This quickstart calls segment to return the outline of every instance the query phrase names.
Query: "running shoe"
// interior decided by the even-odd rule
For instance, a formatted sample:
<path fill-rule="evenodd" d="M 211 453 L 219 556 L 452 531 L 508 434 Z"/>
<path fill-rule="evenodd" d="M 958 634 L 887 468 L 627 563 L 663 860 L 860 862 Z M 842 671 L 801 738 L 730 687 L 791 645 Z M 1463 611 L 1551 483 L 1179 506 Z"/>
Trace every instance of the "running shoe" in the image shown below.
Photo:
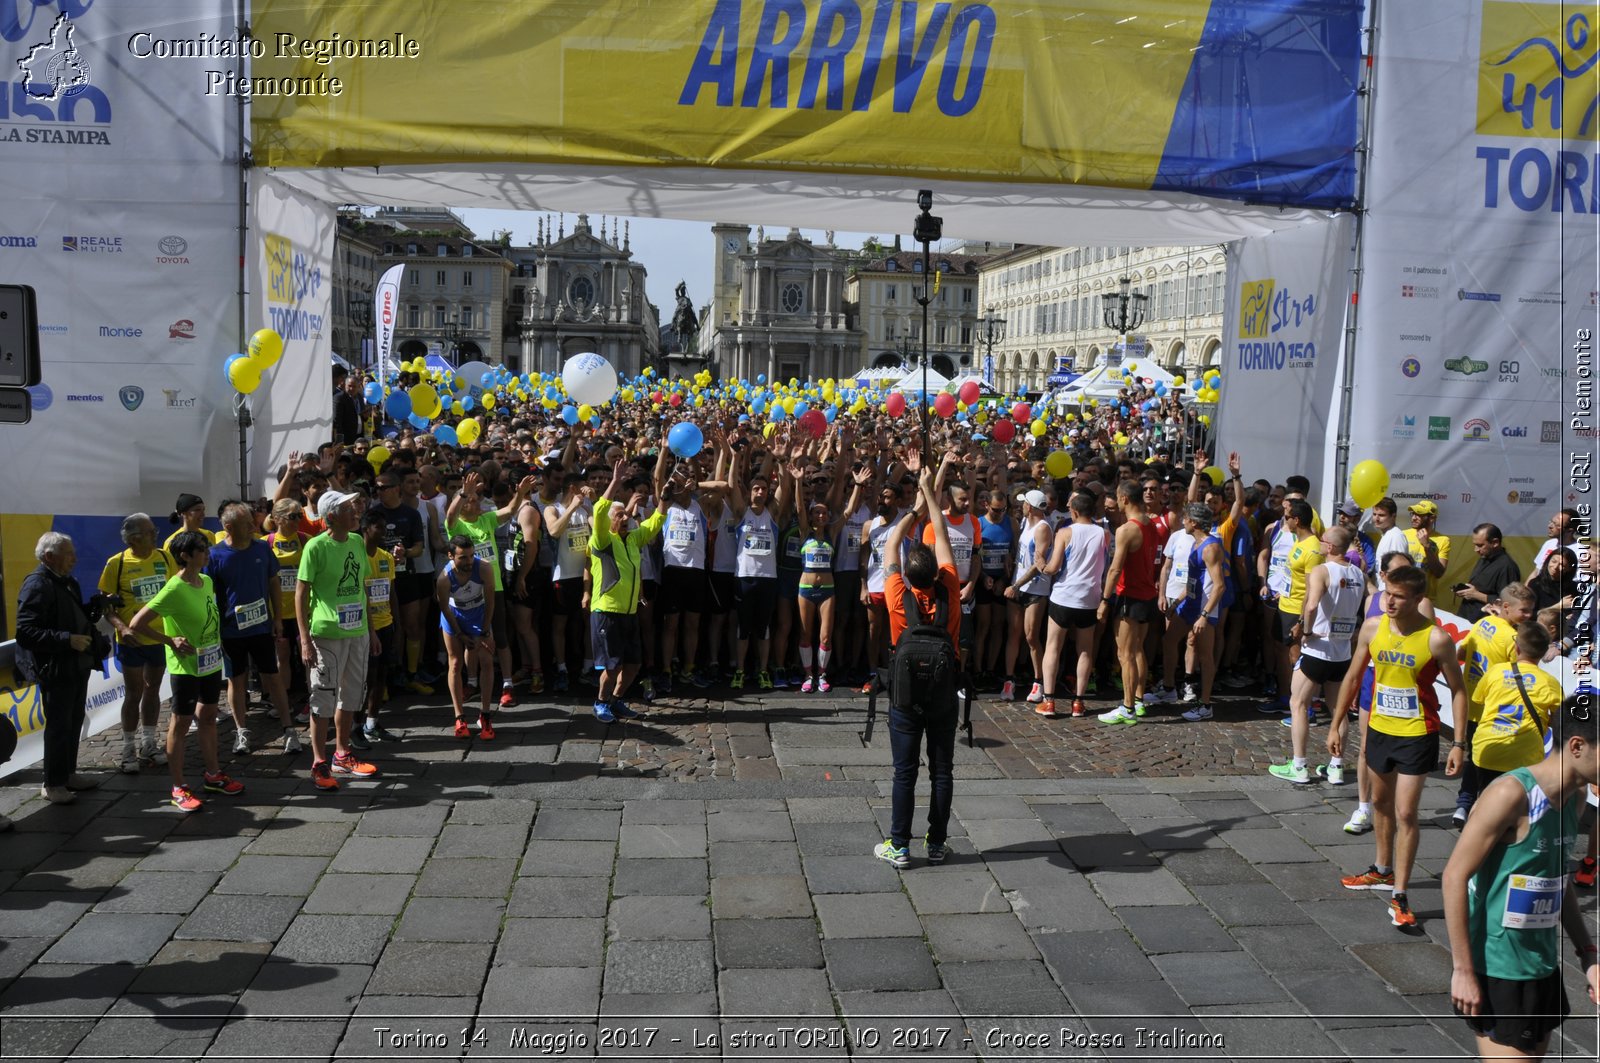
<path fill-rule="evenodd" d="M 490 714 L 480 714 L 478 733 L 478 739 L 485 741 L 493 741 L 497 737 Z"/>
<path fill-rule="evenodd" d="M 639 688 L 641 697 L 647 703 L 653 703 L 657 695 L 657 691 L 653 680 L 648 678 L 640 679 Z"/>
<path fill-rule="evenodd" d="M 699 676 L 691 669 L 687 667 L 680 667 L 677 672 L 676 677 L 676 682 L 686 687 L 692 685 L 697 687 L 701 685 Z"/>
<path fill-rule="evenodd" d="M 903 847 L 894 847 L 892 840 L 886 840 L 874 848 L 874 855 L 878 858 L 886 861 L 898 869 L 907 869 L 910 865 L 908 850 Z"/>
<path fill-rule="evenodd" d="M 641 717 L 642 713 L 638 712 L 621 699 L 614 699 L 609 705 L 614 719 L 633 719 Z"/>
<path fill-rule="evenodd" d="M 1341 884 L 1344 888 L 1352 890 L 1393 890 L 1394 876 L 1392 872 L 1380 873 L 1375 866 L 1370 866 L 1365 872 L 1352 876 L 1341 877 Z"/>
<path fill-rule="evenodd" d="M 285 729 L 283 744 L 283 753 L 291 755 L 298 754 L 303 751 L 303 743 L 298 729 L 291 727 Z"/>
<path fill-rule="evenodd" d="M 820 693 L 827 693 L 831 690 L 831 686 L 825 675 L 818 678 L 817 688 Z"/>
<path fill-rule="evenodd" d="M 133 743 L 129 743 L 125 748 L 120 763 L 120 771 L 125 774 L 136 774 L 141 770 L 140 758 Z"/>
<path fill-rule="evenodd" d="M 1279 692 L 1277 680 L 1275 676 L 1268 676 L 1264 682 L 1263 687 L 1263 692 L 1266 697 L 1270 699 L 1276 699 Z"/>
<path fill-rule="evenodd" d="M 1084 717 L 1087 713 L 1086 707 L 1084 701 L 1080 698 L 1073 698 L 1071 706 L 1071 717 L 1078 718 Z"/>
<path fill-rule="evenodd" d="M 1115 724 L 1138 725 L 1139 719 L 1129 706 L 1119 706 L 1108 712 L 1102 713 L 1097 716 L 1098 721 L 1103 724 Z"/>
<path fill-rule="evenodd" d="M 1045 698 L 1034 708 L 1034 713 L 1040 717 L 1053 719 L 1057 717 L 1055 702 L 1053 698 Z"/>
<path fill-rule="evenodd" d="M 1273 776 L 1298 785 L 1308 785 L 1312 780 L 1309 770 L 1304 764 L 1296 768 L 1292 761 L 1281 764 L 1270 765 L 1268 771 Z"/>
<path fill-rule="evenodd" d="M 304 704 L 295 710 L 292 717 L 295 723 L 302 726 L 308 725 L 310 717 L 310 710 L 308 704 Z"/>
<path fill-rule="evenodd" d="M 770 690 L 774 689 L 774 681 L 770 673 L 766 670 L 762 670 L 757 673 L 757 685 L 759 690 Z"/>
<path fill-rule="evenodd" d="M 1144 717 L 1147 712 L 1147 707 L 1145 701 L 1137 698 L 1132 709 L 1136 717 Z"/>
<path fill-rule="evenodd" d="M 185 813 L 192 813 L 198 811 L 202 808 L 202 802 L 194 796 L 187 786 L 174 786 L 171 790 L 171 803 Z"/>
<path fill-rule="evenodd" d="M 926 860 L 931 865 L 943 864 L 947 855 L 947 846 L 942 843 L 933 843 L 925 837 L 926 851 Z"/>
<path fill-rule="evenodd" d="M 1417 918 L 1409 907 L 1408 900 L 1404 894 L 1394 894 L 1389 903 L 1389 913 L 1392 925 L 1403 930 L 1417 928 Z"/>
<path fill-rule="evenodd" d="M 339 787 L 339 782 L 332 777 L 330 765 L 327 761 L 320 761 L 313 764 L 311 771 L 312 781 L 317 789 L 325 791 L 336 791 Z"/>
<path fill-rule="evenodd" d="M 399 736 L 389 731 L 380 724 L 369 722 L 364 726 L 363 733 L 369 742 L 393 742 L 401 740 Z"/>
<path fill-rule="evenodd" d="M 247 729 L 241 728 L 236 730 L 235 737 L 232 750 L 234 754 L 247 754 L 251 752 L 250 737 L 250 733 Z"/>
<path fill-rule="evenodd" d="M 603 702 L 595 702 L 593 705 L 593 714 L 596 720 L 607 726 L 615 722 L 615 717 L 609 705 Z"/>
<path fill-rule="evenodd" d="M 350 752 L 336 752 L 333 759 L 332 768 L 334 773 L 366 777 L 375 776 L 378 772 L 377 766 L 363 761 Z"/>
<path fill-rule="evenodd" d="M 1147 704 L 1152 706 L 1172 703 L 1178 700 L 1178 693 L 1161 682 L 1147 692 L 1145 700 Z"/>
<path fill-rule="evenodd" d="M 801 685 L 800 689 L 802 693 L 809 693 L 813 692 L 814 686 L 814 681 L 808 676 Z"/>
<path fill-rule="evenodd" d="M 1027 702 L 1034 704 L 1040 703 L 1043 699 L 1042 687 L 1040 683 L 1034 682 L 1026 698 Z"/>
<path fill-rule="evenodd" d="M 1349 821 L 1342 827 L 1345 833 L 1353 835 L 1360 835 L 1373 831 L 1372 817 L 1370 812 L 1359 808 L 1352 813 Z"/>
<path fill-rule="evenodd" d="M 419 678 L 414 676 L 407 680 L 404 684 L 405 689 L 413 693 L 421 695 L 430 695 L 435 693 L 435 688 L 424 682 Z"/>
<path fill-rule="evenodd" d="M 1281 702 L 1274 699 L 1259 704 L 1256 711 L 1264 715 L 1283 715 L 1289 713 L 1290 709 L 1287 703 Z"/>
<path fill-rule="evenodd" d="M 164 748 L 164 739 L 160 737 L 148 738 L 141 736 L 139 746 L 139 759 L 150 763 L 155 766 L 165 766 L 167 762 L 167 755 Z"/>
<path fill-rule="evenodd" d="M 1323 781 L 1333 785 L 1342 785 L 1346 782 L 1345 771 L 1343 765 L 1335 766 L 1320 764 L 1315 767 L 1315 775 Z"/>
<path fill-rule="evenodd" d="M 1241 671 L 1226 672 L 1218 679 L 1218 683 L 1227 689 L 1234 690 L 1246 688 L 1252 683 L 1252 679 Z"/>
<path fill-rule="evenodd" d="M 746 683 L 745 675 L 743 669 L 736 669 L 729 682 L 729 687 L 735 691 L 740 691 L 744 690 Z"/>
<path fill-rule="evenodd" d="M 555 674 L 552 685 L 552 689 L 554 693 L 568 693 L 570 686 L 570 678 L 567 669 L 561 668 Z"/>
<path fill-rule="evenodd" d="M 1183 719 L 1189 722 L 1203 722 L 1214 718 L 1213 708 L 1208 704 L 1198 704 L 1181 714 Z"/>
<path fill-rule="evenodd" d="M 1469 809 L 1457 806 L 1452 815 L 1452 825 L 1458 829 L 1464 826 L 1467 820 Z"/>
<path fill-rule="evenodd" d="M 539 694 L 544 691 L 545 683 L 545 679 L 542 671 L 533 671 L 528 678 L 528 689 L 531 694 Z"/>
<path fill-rule="evenodd" d="M 1011 701 L 1015 699 L 1015 682 L 1011 679 L 1006 679 L 1002 685 L 1000 693 L 1001 700 L 1006 701 Z"/>
<path fill-rule="evenodd" d="M 657 674 L 652 681 L 654 685 L 656 693 L 660 695 L 669 695 L 672 693 L 674 684 L 670 672 L 663 672 Z"/>
<path fill-rule="evenodd" d="M 1193 705 L 1199 703 L 1199 693 L 1196 685 L 1192 683 L 1184 682 L 1181 699 L 1183 704 Z"/>
<path fill-rule="evenodd" d="M 364 733 L 364 729 L 353 727 L 349 739 L 349 744 L 352 749 L 363 752 L 370 750 L 371 745 Z"/>
<path fill-rule="evenodd" d="M 458 739 L 471 739 L 471 730 L 466 720 L 462 717 L 457 717 L 454 722 L 453 729 L 454 737 Z"/>
<path fill-rule="evenodd" d="M 509 684 L 505 684 L 502 688 L 502 692 L 499 699 L 499 705 L 502 709 L 513 707 L 516 703 L 516 698 L 513 686 Z"/>
<path fill-rule="evenodd" d="M 1597 876 L 1597 859 L 1586 856 L 1580 863 L 1579 867 L 1573 872 L 1573 880 L 1576 887 L 1587 889 L 1591 889 L 1596 886 Z"/>
<path fill-rule="evenodd" d="M 704 689 L 714 686 L 716 681 L 707 672 L 701 671 L 697 671 L 690 674 L 690 681 L 695 688 Z"/>
<path fill-rule="evenodd" d="M 216 773 L 203 773 L 203 784 L 205 791 L 219 793 L 229 796 L 236 796 L 245 792 L 245 784 L 230 777 L 220 771 Z"/>

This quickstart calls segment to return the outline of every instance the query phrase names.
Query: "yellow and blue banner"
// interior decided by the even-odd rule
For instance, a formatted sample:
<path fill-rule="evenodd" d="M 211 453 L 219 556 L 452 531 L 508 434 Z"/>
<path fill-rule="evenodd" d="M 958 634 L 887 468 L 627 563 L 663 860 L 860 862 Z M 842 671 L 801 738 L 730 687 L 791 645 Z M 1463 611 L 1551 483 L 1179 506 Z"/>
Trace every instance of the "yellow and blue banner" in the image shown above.
<path fill-rule="evenodd" d="M 1258 203 L 1335 208 L 1353 203 L 1362 0 L 594 0 L 482 0 L 468 5 L 379 0 L 334 4 L 302 0 L 254 0 L 251 76 L 231 86 L 252 96 L 256 161 L 279 168 L 564 164 L 872 174 L 1180 192 Z"/>

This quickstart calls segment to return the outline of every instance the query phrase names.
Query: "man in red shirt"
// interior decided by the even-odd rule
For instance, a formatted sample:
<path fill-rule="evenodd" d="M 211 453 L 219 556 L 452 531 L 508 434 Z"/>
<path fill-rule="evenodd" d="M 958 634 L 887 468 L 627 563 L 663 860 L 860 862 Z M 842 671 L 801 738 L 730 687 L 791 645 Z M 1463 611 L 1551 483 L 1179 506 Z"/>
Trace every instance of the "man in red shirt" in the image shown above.
<path fill-rule="evenodd" d="M 935 497 L 932 471 L 924 467 L 919 475 L 918 496 L 913 509 L 901 517 L 890 533 L 884 550 L 886 603 L 892 644 L 897 645 L 908 626 L 932 623 L 941 615 L 954 655 L 961 629 L 960 582 L 945 520 Z M 914 810 L 914 795 L 924 734 L 930 775 L 929 824 L 925 838 L 928 863 L 937 865 L 945 860 L 947 830 L 953 792 L 953 759 L 957 721 L 955 684 L 951 683 L 947 699 L 905 710 L 890 706 L 888 728 L 894 764 L 891 837 L 875 848 L 875 854 L 898 868 L 909 867 L 908 845 Z M 933 547 L 920 543 L 911 548 L 902 573 L 900 543 L 925 514 L 932 533 Z"/>

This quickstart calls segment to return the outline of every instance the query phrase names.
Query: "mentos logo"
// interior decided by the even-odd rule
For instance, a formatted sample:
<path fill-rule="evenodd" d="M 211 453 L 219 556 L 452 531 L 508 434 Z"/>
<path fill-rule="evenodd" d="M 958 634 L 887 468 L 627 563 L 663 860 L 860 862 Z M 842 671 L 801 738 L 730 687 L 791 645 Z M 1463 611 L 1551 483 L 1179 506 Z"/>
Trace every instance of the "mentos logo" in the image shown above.
<path fill-rule="evenodd" d="M 1570 141 L 1597 140 L 1597 94 L 1593 69 L 1600 57 L 1594 30 L 1585 11 L 1566 14 L 1567 5 L 1486 0 L 1482 4 L 1476 129 L 1483 137 Z M 1600 181 L 1590 153 L 1485 143 L 1475 149 L 1484 171 L 1484 207 L 1494 210 L 1506 205 L 1528 212 L 1600 213 Z"/>

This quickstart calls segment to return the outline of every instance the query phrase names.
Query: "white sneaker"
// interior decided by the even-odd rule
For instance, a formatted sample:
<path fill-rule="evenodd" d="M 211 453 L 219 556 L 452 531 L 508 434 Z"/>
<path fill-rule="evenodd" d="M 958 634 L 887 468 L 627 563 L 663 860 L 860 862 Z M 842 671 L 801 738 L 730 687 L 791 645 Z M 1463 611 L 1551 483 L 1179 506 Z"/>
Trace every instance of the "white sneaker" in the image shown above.
<path fill-rule="evenodd" d="M 1015 697 L 1015 685 L 1013 681 L 1008 679 L 1003 684 L 1000 695 L 1001 700 L 1006 701 L 1012 701 Z"/>
<path fill-rule="evenodd" d="M 1344 825 L 1343 829 L 1347 834 L 1358 835 L 1370 832 L 1373 828 L 1371 813 L 1358 808 L 1352 815 L 1349 821 Z"/>
<path fill-rule="evenodd" d="M 1334 768 L 1324 764 L 1319 764 L 1314 771 L 1324 781 L 1333 785 L 1343 785 L 1346 780 L 1343 764 Z"/>
<path fill-rule="evenodd" d="M 157 767 L 167 766 L 167 757 L 162 741 L 159 737 L 153 740 L 147 740 L 141 737 L 139 749 L 139 760 L 148 762 Z"/>
<path fill-rule="evenodd" d="M 1210 705 L 1200 704 L 1182 713 L 1182 719 L 1191 722 L 1200 722 L 1213 719 L 1214 713 Z"/>
<path fill-rule="evenodd" d="M 1030 703 L 1037 704 L 1043 701 L 1042 685 L 1036 682 L 1032 686 L 1030 692 L 1027 696 L 1026 700 Z"/>
<path fill-rule="evenodd" d="M 251 750 L 249 729 L 236 729 L 233 750 L 233 754 L 248 754 Z"/>
<path fill-rule="evenodd" d="M 125 774 L 137 774 L 140 770 L 140 758 L 135 746 L 132 742 L 127 742 L 124 746 L 120 762 L 120 771 Z"/>
<path fill-rule="evenodd" d="M 1195 684 L 1189 683 L 1183 683 L 1182 703 L 1187 704 L 1196 704 L 1199 700 L 1198 690 Z"/>
<path fill-rule="evenodd" d="M 283 750 L 286 754 L 298 754 L 304 749 L 298 729 L 290 728 L 285 730 Z"/>
<path fill-rule="evenodd" d="M 1167 704 L 1177 700 L 1175 692 L 1163 684 L 1158 684 L 1147 692 L 1145 696 L 1146 705 L 1154 705 Z"/>
<path fill-rule="evenodd" d="M 1103 724 L 1117 724 L 1136 725 L 1140 722 L 1134 712 L 1125 706 L 1119 705 L 1116 709 L 1097 715 L 1098 721 Z"/>
<path fill-rule="evenodd" d="M 1307 785 L 1311 780 L 1311 776 L 1307 767 L 1303 765 L 1296 767 L 1292 761 L 1282 764 L 1275 764 L 1268 767 L 1269 774 L 1297 785 Z"/>

